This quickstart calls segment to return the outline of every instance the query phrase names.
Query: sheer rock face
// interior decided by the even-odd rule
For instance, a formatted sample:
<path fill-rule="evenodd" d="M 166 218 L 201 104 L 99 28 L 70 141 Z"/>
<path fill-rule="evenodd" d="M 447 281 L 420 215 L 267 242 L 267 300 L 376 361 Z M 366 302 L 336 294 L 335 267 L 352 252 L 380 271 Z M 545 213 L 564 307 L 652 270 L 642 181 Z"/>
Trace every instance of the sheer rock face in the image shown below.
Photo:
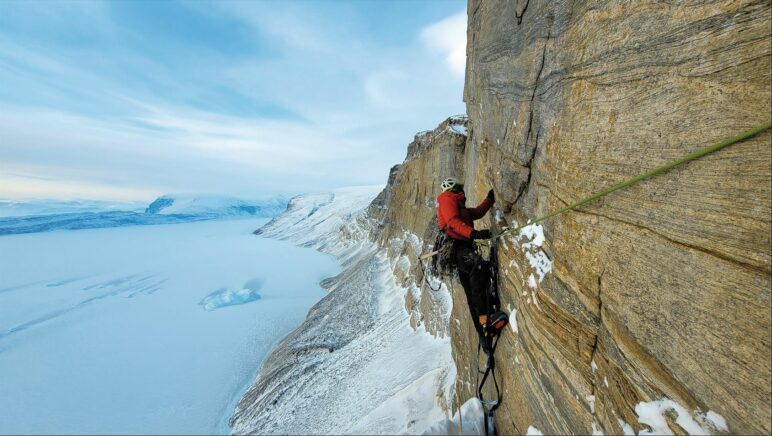
<path fill-rule="evenodd" d="M 447 280 L 454 303 L 449 326 L 441 326 L 417 261 L 419 244 L 392 244 L 411 234 L 423 239 L 423 251 L 430 249 L 436 223 L 435 199 L 441 179 L 453 175 L 465 180 L 470 205 L 482 199 L 489 188 L 497 190 L 495 210 L 476 227 L 501 229 L 533 218 L 768 120 L 771 106 L 770 9 L 767 1 L 657 3 L 469 0 L 466 94 L 468 118 L 466 142 L 450 118 L 433 131 L 417 135 L 404 163 L 392 169 L 387 187 L 368 211 L 379 224 L 372 237 L 392 247 L 391 257 L 407 256 L 411 265 L 399 279 L 421 288 L 406 303 L 415 324 L 423 323 L 436 334 L 450 331 L 458 375 L 457 402 L 476 395 L 477 368 L 482 367 L 465 297 L 456 280 Z M 545 243 L 526 248 L 527 237 L 506 237 L 497 245 L 502 307 L 515 315 L 497 350 L 497 374 L 505 398 L 495 417 L 499 433 L 525 433 L 530 425 L 546 433 L 621 434 L 626 423 L 636 432 L 643 429 L 634 408 L 638 403 L 670 398 L 697 416 L 712 411 L 724 416 L 732 433 L 770 433 L 772 352 L 770 314 L 772 207 L 772 151 L 768 132 L 544 223 Z M 550 260 L 552 270 L 541 279 L 527 258 L 536 255 Z M 668 424 L 675 433 L 685 432 L 668 412 Z"/>
<path fill-rule="evenodd" d="M 593 425 L 607 433 L 622 433 L 621 421 L 641 430 L 634 408 L 640 402 L 669 397 L 690 410 L 715 411 L 726 419 L 734 433 L 770 433 L 771 412 L 770 274 L 772 154 L 768 132 L 544 223 L 543 253 L 552 261 L 552 270 L 532 289 L 527 278 L 534 273 L 519 239 L 507 238 L 499 244 L 499 266 L 503 308 L 517 309 L 518 332 L 506 331 L 496 356 L 505 400 L 495 416 L 500 433 L 524 433 L 530 424 L 546 433 L 592 433 Z M 574 1 L 468 1 L 466 100 L 470 135 L 465 147 L 464 164 L 468 198 L 480 200 L 490 187 L 496 189 L 501 221 L 490 218 L 477 226 L 497 228 L 523 222 L 768 120 L 771 106 L 770 11 L 769 1 L 630 2 Z M 461 398 L 474 396 L 476 341 L 466 314 L 456 307 L 467 307 L 463 294 L 455 293 L 454 312 L 463 323 L 452 333 Z"/>

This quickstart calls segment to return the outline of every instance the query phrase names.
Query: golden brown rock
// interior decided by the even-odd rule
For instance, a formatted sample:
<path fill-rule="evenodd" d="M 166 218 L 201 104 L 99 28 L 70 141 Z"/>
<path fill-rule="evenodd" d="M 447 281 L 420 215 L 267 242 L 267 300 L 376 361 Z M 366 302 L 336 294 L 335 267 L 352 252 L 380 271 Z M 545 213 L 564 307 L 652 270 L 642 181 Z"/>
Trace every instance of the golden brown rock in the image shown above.
<path fill-rule="evenodd" d="M 594 424 L 607 433 L 621 433 L 619 419 L 640 430 L 634 410 L 636 403 L 668 397 L 692 410 L 715 411 L 726 418 L 733 433 L 770 433 L 771 411 L 770 273 L 772 154 L 769 132 L 546 222 L 544 252 L 552 260 L 552 270 L 534 290 L 527 285 L 532 269 L 513 239 L 500 245 L 499 264 L 504 307 L 517 308 L 518 335 L 505 335 L 498 353 L 506 400 L 497 414 L 497 424 L 502 432 L 523 433 L 531 424 L 547 433 L 591 433 Z M 770 4 L 763 1 L 661 3 L 657 2 L 471 1 L 468 7 L 468 57 L 465 99 L 469 116 L 470 138 L 466 146 L 467 180 L 479 199 L 490 186 L 497 190 L 504 219 L 499 225 L 521 223 L 770 119 Z M 474 365 L 474 342 L 468 326 L 453 339 L 458 368 Z M 473 394 L 463 379 L 457 385 L 467 397 Z"/>
<path fill-rule="evenodd" d="M 498 246 L 502 307 L 516 314 L 517 325 L 505 332 L 497 355 L 497 369 L 505 400 L 495 416 L 499 433 L 523 433 L 532 425 L 546 433 L 622 433 L 624 423 L 640 432 L 636 404 L 668 397 L 691 411 L 715 411 L 727 419 L 731 433 L 770 433 L 771 412 L 770 268 L 772 236 L 772 150 L 768 132 L 544 223 L 546 240 L 541 247 L 524 249 L 525 238 L 505 238 Z M 445 124 L 415 138 L 404 164 L 393 169 L 386 189 L 369 211 L 384 225 L 375 235 L 385 247 L 392 243 L 392 258 L 406 254 L 414 267 L 401 275 L 402 282 L 421 284 L 415 245 L 394 242 L 411 233 L 430 243 L 435 218 L 434 201 L 440 180 L 450 175 L 465 178 L 469 200 L 479 200 L 491 186 L 497 191 L 499 220 L 489 218 L 477 228 L 514 226 L 770 119 L 770 3 L 761 1 L 660 3 L 472 0 L 468 6 L 468 60 L 465 90 L 470 136 L 465 145 Z M 463 291 L 451 280 L 454 302 L 450 330 L 458 374 L 457 390 L 460 402 L 476 395 L 477 368 L 482 366 Z M 425 284 L 406 303 L 415 323 L 424 322 L 441 335 L 444 330 L 433 314 L 431 293 Z M 540 253 L 551 261 L 552 270 L 540 281 L 526 256 Z M 671 431 L 685 433 L 668 413 Z"/>

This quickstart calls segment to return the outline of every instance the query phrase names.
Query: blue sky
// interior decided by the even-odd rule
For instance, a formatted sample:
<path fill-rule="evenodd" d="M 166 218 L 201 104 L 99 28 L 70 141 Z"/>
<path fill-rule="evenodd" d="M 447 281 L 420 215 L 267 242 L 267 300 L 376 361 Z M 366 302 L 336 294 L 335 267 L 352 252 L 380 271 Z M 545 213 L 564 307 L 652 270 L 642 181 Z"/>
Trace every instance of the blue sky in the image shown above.
<path fill-rule="evenodd" d="M 414 133 L 434 127 L 446 117 L 465 112 L 462 100 L 466 22 L 465 1 L 379 1 L 349 0 L 208 2 L 144 1 L 88 2 L 0 1 L 0 199 L 34 198 L 148 200 L 165 193 L 201 193 L 246 196 L 279 193 L 289 194 L 353 185 L 384 183 L 390 167 L 403 159 Z"/>

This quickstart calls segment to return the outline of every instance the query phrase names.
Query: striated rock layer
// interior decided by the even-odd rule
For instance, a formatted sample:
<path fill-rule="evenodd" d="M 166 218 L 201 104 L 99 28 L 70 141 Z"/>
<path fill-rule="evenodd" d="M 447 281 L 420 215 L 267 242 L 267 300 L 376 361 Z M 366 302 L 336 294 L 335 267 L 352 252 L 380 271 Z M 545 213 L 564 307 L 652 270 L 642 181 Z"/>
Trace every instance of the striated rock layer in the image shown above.
<path fill-rule="evenodd" d="M 772 151 L 769 131 L 758 136 L 546 222 L 543 227 L 502 239 L 497 247 L 502 307 L 512 312 L 512 327 L 502 336 L 496 369 L 505 398 L 495 417 L 499 433 L 525 433 L 531 425 L 545 433 L 639 432 L 653 426 L 645 413 L 657 408 L 673 432 L 703 431 L 745 433 L 771 432 L 771 335 Z M 489 188 L 496 189 L 498 204 L 478 228 L 502 229 L 536 217 L 770 119 L 771 104 L 770 7 L 765 1 L 653 3 L 649 2 L 469 1 L 468 56 L 465 98 L 470 121 L 461 129 L 461 118 L 450 118 L 433 131 L 417 135 L 404 163 L 392 169 L 387 187 L 368 211 L 380 224 L 373 236 L 384 243 L 406 232 L 421 237 L 427 250 L 435 224 L 435 198 L 440 180 L 452 174 L 465 180 L 470 204 L 481 200 Z M 476 395 L 477 370 L 482 366 L 464 295 L 456 280 L 445 279 L 454 294 L 450 330 L 457 369 L 456 404 Z M 423 286 L 407 304 L 415 324 L 426 323 L 434 331 L 430 289 L 418 280 L 423 275 L 412 249 L 401 244 L 393 250 L 410 258 L 412 267 L 403 279 Z"/>
<path fill-rule="evenodd" d="M 523 433 L 532 425 L 546 433 L 623 433 L 625 422 L 637 433 L 641 428 L 635 408 L 638 403 L 668 398 L 692 411 L 714 411 L 725 418 L 732 433 L 771 433 L 771 281 L 772 151 L 768 132 L 544 223 L 545 242 L 536 251 L 523 247 L 524 238 L 507 238 L 498 245 L 503 306 L 516 309 L 517 333 L 507 331 L 497 354 L 505 400 L 495 417 L 500 433 Z M 492 219 L 481 225 L 498 229 L 524 222 L 609 186 L 768 120 L 772 103 L 770 5 L 768 1 L 631 2 L 599 1 L 468 1 L 467 70 L 465 89 L 470 135 L 465 147 L 463 173 L 471 200 L 480 200 L 491 186 L 497 190 L 500 221 Z M 476 342 L 468 316 L 462 316 L 463 294 L 455 293 L 454 312 L 464 322 L 452 332 L 460 396 L 473 397 Z M 538 281 L 529 258 L 541 254 L 551 262 L 551 271 Z M 684 432 L 675 422 L 668 422 L 673 431 Z M 455 157 L 455 147 L 443 152 Z"/>

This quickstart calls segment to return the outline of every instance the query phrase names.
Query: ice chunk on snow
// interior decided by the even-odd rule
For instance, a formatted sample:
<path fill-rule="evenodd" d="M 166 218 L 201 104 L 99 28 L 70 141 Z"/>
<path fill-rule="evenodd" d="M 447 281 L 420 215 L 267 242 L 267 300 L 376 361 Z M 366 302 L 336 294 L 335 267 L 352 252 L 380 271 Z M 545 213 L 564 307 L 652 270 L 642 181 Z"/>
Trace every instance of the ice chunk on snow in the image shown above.
<path fill-rule="evenodd" d="M 535 427 L 531 426 L 529 426 L 527 430 L 526 435 L 538 436 L 542 436 L 543 434 L 540 430 Z"/>
<path fill-rule="evenodd" d="M 476 398 L 472 398 L 464 403 L 451 420 L 443 420 L 433 425 L 422 434 L 426 435 L 485 435 L 484 421 L 485 415 L 482 403 Z"/>
<path fill-rule="evenodd" d="M 261 298 L 256 289 L 243 289 L 235 291 L 222 288 L 212 293 L 205 297 L 199 304 L 202 305 L 205 310 L 210 311 L 224 307 L 234 305 L 244 304 Z"/>

